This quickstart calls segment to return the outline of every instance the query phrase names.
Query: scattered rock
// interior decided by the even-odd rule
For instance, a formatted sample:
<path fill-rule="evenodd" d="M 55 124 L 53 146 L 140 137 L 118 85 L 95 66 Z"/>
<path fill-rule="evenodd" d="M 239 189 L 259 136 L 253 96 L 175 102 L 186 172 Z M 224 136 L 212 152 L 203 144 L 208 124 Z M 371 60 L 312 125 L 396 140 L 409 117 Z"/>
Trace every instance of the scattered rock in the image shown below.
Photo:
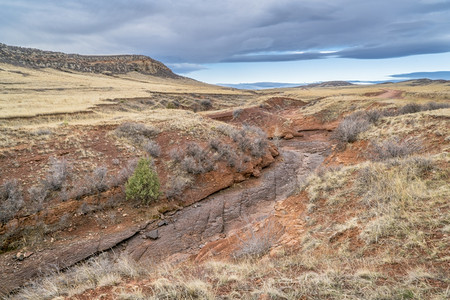
<path fill-rule="evenodd" d="M 261 170 L 257 168 L 256 167 L 253 171 L 252 175 L 255 177 L 257 177 L 257 178 L 261 176 Z"/>
<path fill-rule="evenodd" d="M 169 224 L 167 220 L 162 220 L 158 222 L 157 225 L 159 227 L 161 227 Z"/>
<path fill-rule="evenodd" d="M 145 238 L 149 238 L 150 239 L 155 240 L 159 238 L 159 234 L 157 229 L 156 229 L 154 230 L 153 230 L 149 232 L 145 233 Z"/>
<path fill-rule="evenodd" d="M 294 137 L 292 133 L 287 133 L 284 137 L 285 140 L 289 140 L 293 138 L 294 138 Z"/>
<path fill-rule="evenodd" d="M 22 261 L 27 258 L 34 254 L 34 252 L 26 251 L 28 252 L 18 252 L 14 257 L 16 260 L 21 261 Z"/>

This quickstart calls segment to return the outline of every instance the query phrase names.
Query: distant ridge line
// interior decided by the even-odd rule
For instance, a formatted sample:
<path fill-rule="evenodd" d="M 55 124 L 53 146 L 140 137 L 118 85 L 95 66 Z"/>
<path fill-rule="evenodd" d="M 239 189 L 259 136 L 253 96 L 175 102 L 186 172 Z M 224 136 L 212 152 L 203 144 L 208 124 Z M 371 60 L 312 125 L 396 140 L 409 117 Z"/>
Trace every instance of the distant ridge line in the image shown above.
<path fill-rule="evenodd" d="M 111 74 L 122 74 L 135 71 L 144 74 L 168 78 L 183 78 L 175 74 L 166 66 L 162 63 L 147 56 L 141 55 L 90 55 L 68 54 L 60 52 L 46 51 L 30 48 L 10 46 L 0 43 L 0 62 L 20 66 L 34 68 L 51 68 L 61 70 L 71 70 L 81 72 Z"/>

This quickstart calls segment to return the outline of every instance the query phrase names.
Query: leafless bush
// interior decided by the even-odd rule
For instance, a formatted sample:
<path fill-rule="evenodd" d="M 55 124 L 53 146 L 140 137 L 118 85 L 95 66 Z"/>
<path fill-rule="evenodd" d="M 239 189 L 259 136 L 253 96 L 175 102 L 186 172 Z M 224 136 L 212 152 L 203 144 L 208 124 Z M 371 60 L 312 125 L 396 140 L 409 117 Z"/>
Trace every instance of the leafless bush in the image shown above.
<path fill-rule="evenodd" d="M 67 179 L 69 177 L 71 168 L 68 162 L 64 159 L 59 160 L 53 157 L 50 160 L 50 167 L 47 175 L 45 181 L 46 186 L 51 190 L 55 191 L 60 190 Z"/>
<path fill-rule="evenodd" d="M 371 144 L 371 158 L 374 160 L 383 160 L 400 157 L 404 157 L 418 152 L 423 148 L 422 143 L 419 139 L 415 138 L 410 138 L 403 140 L 399 141 L 399 139 L 395 137 L 379 143 L 372 141 Z"/>
<path fill-rule="evenodd" d="M 16 179 L 7 181 L 0 186 L 0 222 L 5 223 L 12 219 L 23 206 L 23 197 L 22 190 Z"/>
<path fill-rule="evenodd" d="M 260 137 L 267 138 L 267 136 L 266 134 L 260 127 L 248 125 L 244 125 L 243 128 L 246 132 L 251 132 L 255 134 Z"/>
<path fill-rule="evenodd" d="M 238 158 L 235 163 L 234 167 L 236 168 L 236 171 L 240 173 L 246 170 L 246 168 L 245 163 L 244 163 L 242 158 Z"/>
<path fill-rule="evenodd" d="M 200 103 L 204 110 L 207 110 L 212 108 L 212 104 L 211 100 L 207 99 L 203 100 Z"/>
<path fill-rule="evenodd" d="M 381 111 L 377 109 L 373 109 L 365 112 L 367 119 L 372 124 L 377 122 L 383 115 L 382 111 Z"/>
<path fill-rule="evenodd" d="M 186 156 L 181 163 L 182 168 L 187 172 L 193 174 L 200 174 L 209 172 L 213 170 L 214 170 L 214 165 L 211 161 L 205 160 L 200 160 L 202 161 L 197 160 L 193 157 L 189 156 Z"/>
<path fill-rule="evenodd" d="M 397 115 L 401 115 L 405 114 L 416 113 L 422 111 L 435 110 L 439 109 L 448 108 L 450 107 L 450 103 L 443 103 L 429 102 L 427 103 L 422 105 L 415 103 L 410 103 L 402 107 L 397 110 Z"/>
<path fill-rule="evenodd" d="M 243 110 L 244 109 L 239 108 L 234 110 L 233 109 L 232 116 L 233 114 L 233 119 L 235 119 L 240 118 L 238 117 L 242 114 Z"/>
<path fill-rule="evenodd" d="M 76 199 L 80 199 L 85 196 L 94 194 L 98 194 L 107 190 L 110 186 L 115 186 L 117 179 L 109 180 L 107 176 L 107 171 L 108 171 L 106 167 L 96 167 L 90 175 L 86 175 L 84 179 L 77 184 L 72 191 L 71 196 Z"/>
<path fill-rule="evenodd" d="M 52 132 L 50 129 L 39 129 L 35 131 L 34 130 L 33 134 L 39 136 L 45 135 L 49 135 L 53 133 Z"/>
<path fill-rule="evenodd" d="M 210 148 L 214 151 L 218 152 L 221 151 L 222 147 L 223 147 L 224 143 L 223 144 L 220 140 L 216 139 L 214 139 L 209 142 Z"/>
<path fill-rule="evenodd" d="M 229 145 L 222 142 L 216 139 L 211 141 L 210 144 L 211 149 L 217 153 L 218 155 L 218 159 L 226 161 L 228 166 L 232 167 L 236 167 L 238 164 L 239 159 L 237 154 L 235 150 Z"/>
<path fill-rule="evenodd" d="M 88 204 L 87 202 L 83 202 L 81 206 L 79 207 L 78 212 L 79 214 L 83 215 L 87 215 L 96 211 L 97 209 L 98 208 L 94 205 Z"/>
<path fill-rule="evenodd" d="M 186 148 L 186 155 L 199 159 L 206 155 L 206 151 L 199 145 L 197 143 L 191 142 L 190 144 L 189 142 Z"/>
<path fill-rule="evenodd" d="M 237 167 L 237 166 L 239 163 L 239 158 L 237 154 L 233 152 L 229 151 L 231 152 L 227 152 L 227 153 L 224 157 L 226 160 L 228 166 L 233 167 Z"/>
<path fill-rule="evenodd" d="M 110 186 L 107 176 L 108 169 L 106 167 L 102 166 L 94 169 L 92 177 L 92 187 L 95 192 L 99 193 L 104 191 L 108 189 Z"/>
<path fill-rule="evenodd" d="M 118 173 L 116 176 L 111 178 L 111 185 L 114 187 L 124 184 L 133 173 L 135 168 L 137 165 L 137 161 L 138 160 L 134 159 L 128 162 L 127 166 L 123 167 Z"/>
<path fill-rule="evenodd" d="M 231 125 L 221 124 L 217 126 L 216 129 L 223 134 L 229 137 L 232 137 L 233 133 L 238 130 Z"/>
<path fill-rule="evenodd" d="M 242 151 L 249 151 L 255 157 L 260 157 L 264 155 L 268 146 L 267 137 L 266 133 L 260 128 L 255 126 L 244 125 L 240 131 L 235 131 L 232 137 Z"/>
<path fill-rule="evenodd" d="M 155 142 L 151 140 L 149 140 L 144 143 L 144 150 L 150 155 L 155 158 L 159 157 L 160 155 L 160 149 L 159 145 Z"/>
<path fill-rule="evenodd" d="M 435 110 L 439 109 L 450 108 L 450 103 L 443 103 L 429 102 L 423 105 L 423 110 Z"/>
<path fill-rule="evenodd" d="M 37 185 L 29 188 L 28 191 L 29 197 L 31 201 L 31 208 L 33 212 L 38 212 L 42 210 L 44 206 L 44 202 L 47 197 L 49 193 L 49 191 L 45 185 Z"/>
<path fill-rule="evenodd" d="M 188 188 L 192 183 L 190 178 L 187 178 L 178 176 L 174 179 L 172 179 L 168 181 L 168 185 L 166 191 L 166 197 L 169 199 L 173 199 L 180 196 L 186 188 Z"/>
<path fill-rule="evenodd" d="M 253 142 L 250 147 L 250 151 L 252 156 L 257 157 L 262 157 L 266 153 L 268 145 L 268 143 L 267 139 L 259 137 L 253 141 Z"/>
<path fill-rule="evenodd" d="M 183 151 L 179 148 L 174 148 L 169 151 L 169 157 L 176 163 L 180 163 L 183 157 Z"/>
<path fill-rule="evenodd" d="M 265 132 L 260 128 L 255 126 L 244 125 L 242 129 L 238 130 L 233 128 L 223 128 L 223 131 L 232 138 L 242 152 L 250 151 L 250 154 L 255 157 L 259 157 L 263 156 L 266 152 L 268 145 L 267 136 Z M 217 140 L 214 140 L 210 142 L 211 149 L 218 152 L 222 158 L 224 158 L 229 161 L 229 165 L 234 166 L 236 162 L 235 161 L 236 155 L 231 154 L 236 151 L 234 151 L 227 145 Z"/>
<path fill-rule="evenodd" d="M 234 252 L 233 256 L 234 258 L 253 257 L 259 257 L 267 253 L 276 241 L 276 233 L 273 225 L 270 221 L 265 223 L 264 226 L 257 231 L 255 231 L 251 223 L 248 218 L 243 219 L 247 222 L 248 230 L 246 235 L 242 238 L 238 236 L 239 243 L 239 248 Z"/>
<path fill-rule="evenodd" d="M 356 141 L 359 134 L 368 129 L 369 123 L 366 118 L 353 114 L 346 117 L 341 121 L 336 130 L 334 134 L 334 138 L 339 142 L 344 143 L 352 143 Z"/>
<path fill-rule="evenodd" d="M 181 165 L 183 169 L 189 173 L 196 174 L 200 174 L 209 172 L 214 170 L 215 161 L 212 155 L 210 155 L 209 150 L 200 146 L 196 143 L 188 143 L 186 150 L 186 157 L 181 161 Z"/>
<path fill-rule="evenodd" d="M 139 123 L 129 122 L 125 122 L 116 128 L 115 132 L 118 137 L 123 137 L 128 138 L 134 142 L 139 143 L 146 138 L 151 138 L 157 135 L 160 132 L 157 128 L 147 125 Z"/>
<path fill-rule="evenodd" d="M 103 166 L 98 167 L 93 170 L 91 174 L 87 174 L 83 179 L 78 181 L 78 182 L 69 193 L 67 198 L 82 199 L 84 196 L 102 193 L 110 188 L 119 186 L 125 183 L 132 174 L 137 163 L 136 160 L 131 160 L 128 165 L 120 170 L 116 176 L 108 176 L 108 171 L 107 167 Z"/>
<path fill-rule="evenodd" d="M 410 103 L 404 106 L 399 109 L 398 110 L 398 114 L 400 115 L 414 113 L 422 111 L 423 109 L 421 105 L 414 103 Z"/>
<path fill-rule="evenodd" d="M 237 143 L 241 151 L 246 151 L 250 149 L 252 141 L 251 142 L 251 138 L 249 135 L 250 132 L 249 127 L 244 125 L 244 127 L 240 130 L 236 130 L 231 132 L 231 137 L 233 141 Z"/>

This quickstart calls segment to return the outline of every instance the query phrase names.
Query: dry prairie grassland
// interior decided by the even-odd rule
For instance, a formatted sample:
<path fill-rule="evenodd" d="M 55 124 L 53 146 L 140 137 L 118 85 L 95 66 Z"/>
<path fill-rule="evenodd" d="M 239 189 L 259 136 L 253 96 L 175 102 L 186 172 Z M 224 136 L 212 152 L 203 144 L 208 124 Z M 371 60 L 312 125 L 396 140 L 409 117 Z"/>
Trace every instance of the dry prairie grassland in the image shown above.
<path fill-rule="evenodd" d="M 0 118 L 27 117 L 45 114 L 84 112 L 91 110 L 96 106 L 102 104 L 112 104 L 106 99 L 148 98 L 152 93 L 175 94 L 183 95 L 193 93 L 203 95 L 213 94 L 233 96 L 248 95 L 248 93 L 206 84 L 189 79 L 169 79 L 134 73 L 110 76 L 100 74 L 65 72 L 52 69 L 33 69 L 14 66 L 6 64 L 0 64 Z"/>
<path fill-rule="evenodd" d="M 328 160 L 286 199 L 276 204 L 276 210 L 271 217 L 256 224 L 259 231 L 254 240 L 240 242 L 248 246 L 259 246 L 261 233 L 265 242 L 262 255 L 235 255 L 224 245 L 223 261 L 186 262 L 180 265 L 138 265 L 125 256 L 106 254 L 86 260 L 69 269 L 33 281 L 16 294 L 8 296 L 13 299 L 185 299 L 446 299 L 450 296 L 449 251 L 450 217 L 449 213 L 450 89 L 448 83 L 416 81 L 396 84 L 319 88 L 297 88 L 262 91 L 241 91 L 204 84 L 188 79 L 165 79 L 134 73 L 113 76 L 16 67 L 0 63 L 0 155 L 3 198 L 11 202 L 11 212 L 2 226 L 3 259 L 5 268 L 20 267 L 21 263 L 10 258 L 26 246 L 37 257 L 39 247 L 52 247 L 53 240 L 70 244 L 71 238 L 84 238 L 93 229 L 98 235 L 120 223 L 127 227 L 136 220 L 156 218 L 178 205 L 177 198 L 189 195 L 199 200 L 240 180 L 245 180 L 264 158 L 260 148 L 270 155 L 269 144 L 264 132 L 243 123 L 258 121 L 266 131 L 279 116 L 294 134 L 294 141 L 313 145 L 317 137 L 330 143 L 333 152 Z M 123 187 L 134 159 L 152 156 L 165 198 L 153 207 L 142 207 L 125 201 Z M 209 119 L 206 110 L 229 116 L 231 124 Z M 270 223 L 283 227 L 280 239 L 270 237 Z M 20 230 L 34 228 L 40 224 L 44 230 L 40 235 L 26 235 Z M 356 129 L 352 134 L 345 132 L 341 147 L 337 147 L 336 132 Z M 301 100 L 301 105 L 283 104 L 290 101 Z M 240 110 L 242 119 L 234 117 Z M 313 127 L 303 126 L 311 120 Z"/>
<path fill-rule="evenodd" d="M 30 299 L 62 297 L 81 299 L 108 297 L 115 299 L 445 299 L 450 297 L 449 251 L 450 215 L 449 155 L 450 145 L 449 126 L 448 87 L 439 83 L 421 88 L 404 85 L 392 85 L 392 89 L 415 95 L 399 98 L 400 93 L 388 94 L 386 98 L 376 98 L 384 93 L 379 87 L 330 88 L 312 91 L 283 90 L 280 95 L 305 100 L 316 97 L 305 106 L 289 113 L 316 117 L 326 123 L 332 120 L 342 121 L 344 116 L 353 114 L 363 119 L 365 111 L 379 110 L 380 115 L 370 120 L 352 142 L 348 142 L 342 150 L 335 149 L 332 155 L 341 159 L 343 165 L 323 165 L 303 183 L 290 197 L 276 205 L 276 213 L 269 219 L 260 221 L 258 235 L 271 242 L 270 249 L 261 255 L 232 256 L 224 260 L 209 259 L 203 262 L 138 266 L 124 257 L 101 256 L 87 261 L 63 273 L 51 275 L 26 287 L 11 298 Z M 219 123 L 209 124 L 206 119 L 190 112 L 156 110 L 145 116 L 134 115 L 137 121 L 157 124 L 165 130 L 192 132 L 193 127 L 201 135 L 215 132 L 202 129 L 217 127 Z M 284 228 L 282 236 L 277 240 L 263 235 L 272 233 L 266 228 L 275 222 Z M 429 110 L 426 104 L 431 100 L 443 104 L 440 108 Z M 363 162 L 355 160 L 356 155 L 362 157 Z M 425 90 L 429 98 L 422 98 Z M 410 103 L 426 105 L 415 106 Z"/>

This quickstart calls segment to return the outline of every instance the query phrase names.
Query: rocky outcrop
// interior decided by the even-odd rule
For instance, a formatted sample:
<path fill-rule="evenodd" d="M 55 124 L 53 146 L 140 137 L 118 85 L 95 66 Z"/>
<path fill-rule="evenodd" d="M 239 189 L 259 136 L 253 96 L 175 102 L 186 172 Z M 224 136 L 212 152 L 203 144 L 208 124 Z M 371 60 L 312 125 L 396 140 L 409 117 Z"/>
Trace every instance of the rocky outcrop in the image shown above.
<path fill-rule="evenodd" d="M 180 76 L 176 75 L 166 66 L 160 62 L 146 56 L 140 55 L 125 55 L 103 56 L 87 56 L 75 54 L 68 54 L 57 52 L 44 51 L 36 49 L 11 46 L 0 43 L 0 62 L 6 63 L 18 66 L 37 68 L 52 68 L 62 70 L 69 70 L 81 72 L 113 74 L 122 74 L 134 71 L 145 74 L 168 78 L 180 78 Z"/>

